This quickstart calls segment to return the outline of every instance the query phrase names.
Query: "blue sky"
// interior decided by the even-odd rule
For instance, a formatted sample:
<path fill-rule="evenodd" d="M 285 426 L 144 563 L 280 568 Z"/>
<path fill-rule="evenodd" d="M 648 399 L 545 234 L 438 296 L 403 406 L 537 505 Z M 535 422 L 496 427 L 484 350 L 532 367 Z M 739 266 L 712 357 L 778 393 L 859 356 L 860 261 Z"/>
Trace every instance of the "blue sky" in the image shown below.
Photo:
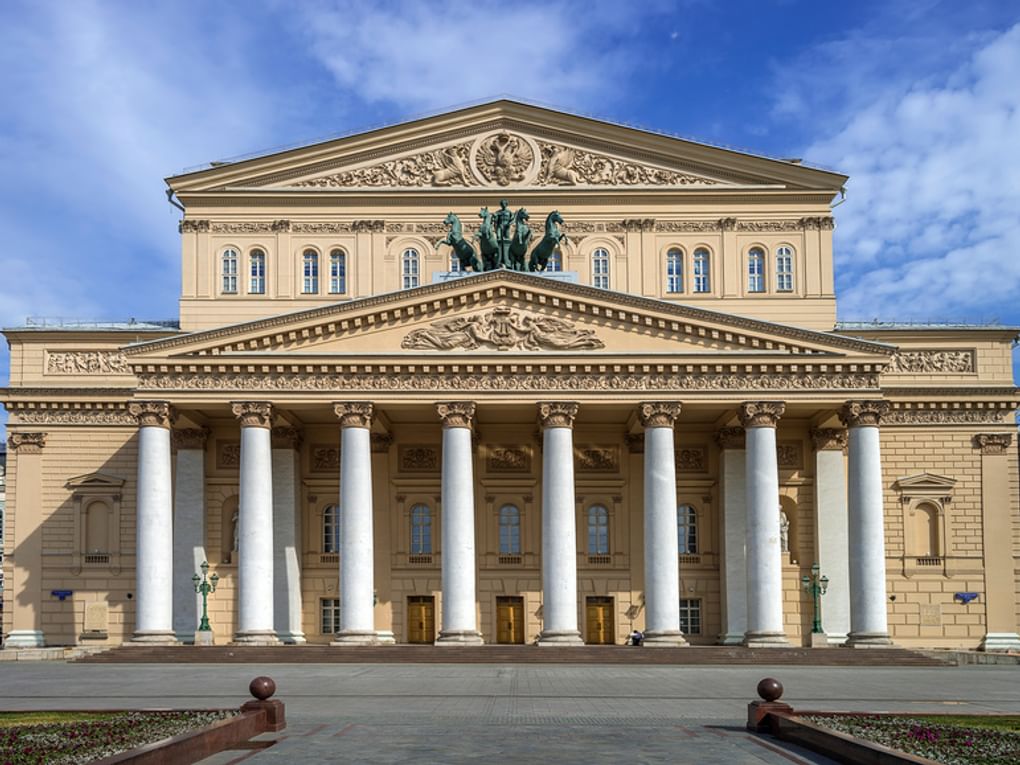
<path fill-rule="evenodd" d="M 178 213 L 165 202 L 163 177 L 204 162 L 311 141 L 504 95 L 770 156 L 795 157 L 849 174 L 848 201 L 835 211 L 840 318 L 1020 323 L 1020 3 L 859 0 L 849 3 L 773 0 L 620 3 L 552 0 L 503 2 L 287 2 L 279 0 L 139 2 L 71 0 L 5 0 L 0 5 L 0 232 L 0 326 L 23 325 L 26 316 L 162 319 L 176 317 L 179 271 Z M 0 353 L 0 380 L 7 380 L 8 358 Z"/>

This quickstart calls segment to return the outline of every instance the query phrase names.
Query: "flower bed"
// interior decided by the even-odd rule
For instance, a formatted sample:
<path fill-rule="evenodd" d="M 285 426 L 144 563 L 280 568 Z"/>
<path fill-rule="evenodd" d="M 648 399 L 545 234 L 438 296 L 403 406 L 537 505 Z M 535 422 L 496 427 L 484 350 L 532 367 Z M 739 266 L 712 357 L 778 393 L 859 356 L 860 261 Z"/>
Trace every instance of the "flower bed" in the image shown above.
<path fill-rule="evenodd" d="M 816 725 L 890 748 L 949 765 L 1014 765 L 1020 761 L 1020 717 L 1006 716 L 947 716 L 847 715 L 804 714 L 797 717 Z"/>
<path fill-rule="evenodd" d="M 238 714 L 229 710 L 211 711 L 121 712 L 99 713 L 76 712 L 18 713 L 0 713 L 0 765 L 77 765 L 185 733 Z"/>

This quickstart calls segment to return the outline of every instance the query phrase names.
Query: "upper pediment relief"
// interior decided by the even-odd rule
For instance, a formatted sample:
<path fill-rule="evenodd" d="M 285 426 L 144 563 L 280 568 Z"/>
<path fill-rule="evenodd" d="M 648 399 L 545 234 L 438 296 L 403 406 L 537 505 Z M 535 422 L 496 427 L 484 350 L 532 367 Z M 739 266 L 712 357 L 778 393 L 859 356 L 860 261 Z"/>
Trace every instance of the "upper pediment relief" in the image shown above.
<path fill-rule="evenodd" d="M 187 363 L 187 359 L 259 357 L 264 360 L 325 359 L 329 357 L 390 356 L 407 359 L 416 355 L 452 358 L 475 355 L 582 355 L 608 357 L 639 354 L 697 357 L 712 364 L 711 358 L 746 356 L 749 364 L 766 357 L 784 357 L 800 365 L 850 358 L 869 365 L 882 365 L 894 349 L 881 344 L 796 328 L 647 298 L 611 293 L 584 286 L 556 282 L 534 275 L 498 269 L 450 281 L 176 337 L 125 348 L 130 364 Z"/>
<path fill-rule="evenodd" d="M 657 166 L 599 152 L 534 138 L 518 132 L 496 131 L 475 139 L 343 170 L 287 182 L 282 185 L 291 188 L 344 189 L 349 188 L 491 187 L 610 186 L 638 187 L 713 186 L 723 182 L 710 176 Z"/>

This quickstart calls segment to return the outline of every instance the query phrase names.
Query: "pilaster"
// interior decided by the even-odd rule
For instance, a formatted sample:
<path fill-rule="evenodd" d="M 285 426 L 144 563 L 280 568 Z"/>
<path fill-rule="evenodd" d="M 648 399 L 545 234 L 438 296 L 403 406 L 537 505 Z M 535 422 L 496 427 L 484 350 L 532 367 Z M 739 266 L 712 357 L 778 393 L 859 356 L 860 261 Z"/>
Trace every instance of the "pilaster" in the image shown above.
<path fill-rule="evenodd" d="M 45 646 L 45 638 L 42 622 L 42 501 L 43 452 L 47 433 L 12 432 L 7 440 L 11 459 L 8 465 L 9 475 L 13 476 L 14 491 L 8 511 L 14 522 L 8 521 L 8 532 L 12 537 L 5 541 L 11 552 L 11 583 L 7 591 L 13 594 L 11 630 L 4 642 L 5 648 L 36 648 Z"/>

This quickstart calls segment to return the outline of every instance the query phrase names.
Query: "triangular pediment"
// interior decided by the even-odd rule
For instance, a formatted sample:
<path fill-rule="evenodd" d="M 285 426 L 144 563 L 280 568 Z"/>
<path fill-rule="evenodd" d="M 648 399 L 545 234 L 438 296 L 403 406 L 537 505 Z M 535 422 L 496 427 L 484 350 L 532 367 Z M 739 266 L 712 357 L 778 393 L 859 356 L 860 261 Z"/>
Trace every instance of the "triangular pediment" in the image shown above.
<path fill-rule="evenodd" d="M 957 482 L 955 479 L 930 473 L 924 472 L 919 474 L 898 479 L 893 486 L 901 491 L 908 490 L 915 493 L 944 493 L 954 487 Z"/>
<path fill-rule="evenodd" d="M 883 364 L 895 349 L 885 345 L 559 281 L 532 274 L 507 271 L 492 271 L 445 282 L 127 347 L 126 352 L 132 363 L 152 363 L 156 358 L 177 361 L 200 357 L 276 359 L 280 362 L 389 357 L 405 360 L 416 358 L 437 360 L 487 356 L 539 357 L 552 355 L 632 359 L 643 355 L 674 360 L 685 356 L 706 363 L 762 360 L 777 357 L 807 363 L 849 358 Z"/>
<path fill-rule="evenodd" d="M 178 195 L 206 191 L 255 191 L 346 192 L 393 189 L 515 189 L 584 188 L 679 189 L 765 187 L 838 191 L 846 177 L 783 160 L 772 159 L 506 100 L 237 162 L 217 163 L 206 169 L 167 179 Z"/>
<path fill-rule="evenodd" d="M 106 474 L 99 472 L 94 472 L 69 479 L 66 483 L 66 488 L 73 490 L 94 489 L 92 490 L 109 489 L 119 489 L 123 487 L 125 480 L 112 475 Z"/>

